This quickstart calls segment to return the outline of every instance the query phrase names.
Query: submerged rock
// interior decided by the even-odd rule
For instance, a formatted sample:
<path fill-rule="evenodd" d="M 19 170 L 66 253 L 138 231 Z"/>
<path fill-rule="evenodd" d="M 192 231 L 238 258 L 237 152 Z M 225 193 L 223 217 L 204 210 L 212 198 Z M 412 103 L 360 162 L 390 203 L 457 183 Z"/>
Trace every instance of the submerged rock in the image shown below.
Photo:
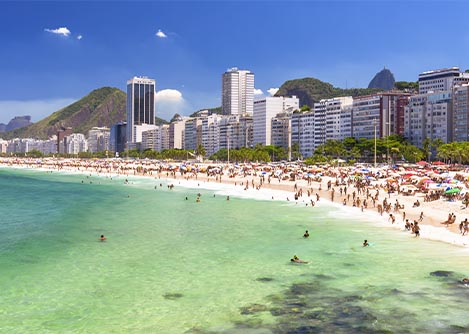
<path fill-rule="evenodd" d="M 438 270 L 438 271 L 431 272 L 430 274 L 431 276 L 442 277 L 448 277 L 450 276 L 455 272 L 451 271 Z"/>
<path fill-rule="evenodd" d="M 253 314 L 255 313 L 267 311 L 267 306 L 259 304 L 252 304 L 250 305 L 245 307 L 241 307 L 240 310 L 241 311 L 240 313 L 244 315 Z"/>
<path fill-rule="evenodd" d="M 257 278 L 256 281 L 263 282 L 270 282 L 274 280 L 273 278 L 267 277 L 259 277 L 261 278 Z"/>
<path fill-rule="evenodd" d="M 163 295 L 164 298 L 170 300 L 175 300 L 180 298 L 183 297 L 183 294 L 179 293 L 167 293 Z"/>

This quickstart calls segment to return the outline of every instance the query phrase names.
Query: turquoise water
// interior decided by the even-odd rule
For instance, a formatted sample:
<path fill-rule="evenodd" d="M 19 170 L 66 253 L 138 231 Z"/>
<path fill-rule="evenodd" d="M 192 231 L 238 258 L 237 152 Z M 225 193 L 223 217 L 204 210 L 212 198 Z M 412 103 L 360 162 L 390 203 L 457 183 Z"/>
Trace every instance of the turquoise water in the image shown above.
<path fill-rule="evenodd" d="M 125 178 L 72 175 L 35 171 L 0 169 L 0 333 L 315 333 L 469 333 L 468 305 L 469 289 L 459 281 L 469 275 L 467 250 L 443 243 L 413 238 L 408 233 L 381 227 L 361 217 L 359 210 L 323 204 L 314 208 L 277 201 L 250 200 L 231 197 L 229 202 L 219 191 L 176 187 L 170 191 L 165 180 L 128 178 L 130 182 L 125 184 Z M 289 263 L 294 254 L 311 263 L 303 265 Z M 360 247 L 365 238 L 374 244 L 367 248 Z M 310 233 L 310 239 L 301 238 L 306 228 Z M 108 238 L 104 243 L 98 240 L 102 233 Z M 195 199 L 199 191 L 202 195 L 200 204 Z"/>

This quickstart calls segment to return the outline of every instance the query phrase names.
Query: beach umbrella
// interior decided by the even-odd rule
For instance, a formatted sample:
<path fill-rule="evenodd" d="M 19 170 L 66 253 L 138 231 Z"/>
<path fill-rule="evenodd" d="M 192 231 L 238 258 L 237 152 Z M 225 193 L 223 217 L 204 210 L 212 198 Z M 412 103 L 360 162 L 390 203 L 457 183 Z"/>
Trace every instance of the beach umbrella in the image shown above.
<path fill-rule="evenodd" d="M 451 189 L 447 190 L 446 189 L 445 194 L 452 194 L 459 193 L 461 190 L 458 188 L 453 188 Z"/>

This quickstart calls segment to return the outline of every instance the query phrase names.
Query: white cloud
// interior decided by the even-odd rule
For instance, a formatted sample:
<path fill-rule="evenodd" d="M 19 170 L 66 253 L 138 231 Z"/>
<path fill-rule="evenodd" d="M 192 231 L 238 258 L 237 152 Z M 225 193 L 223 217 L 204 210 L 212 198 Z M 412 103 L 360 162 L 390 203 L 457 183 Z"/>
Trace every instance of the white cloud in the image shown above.
<path fill-rule="evenodd" d="M 62 35 L 66 37 L 68 37 L 71 33 L 71 31 L 67 28 L 65 27 L 61 27 L 57 29 L 43 29 L 47 32 L 55 34 Z"/>
<path fill-rule="evenodd" d="M 167 38 L 167 35 L 160 29 L 159 28 L 155 35 L 160 38 Z"/>
<path fill-rule="evenodd" d="M 63 98 L 59 99 L 37 100 L 20 101 L 14 100 L 0 100 L 0 123 L 4 123 L 7 124 L 14 116 L 20 116 L 31 115 L 31 122 L 36 122 L 48 116 L 54 112 L 59 110 L 64 107 L 74 103 L 77 99 L 67 98 Z"/>
<path fill-rule="evenodd" d="M 177 113 L 181 115 L 184 115 L 191 110 L 187 102 L 180 91 L 172 89 L 165 89 L 159 91 L 155 93 L 156 111 L 156 116 L 160 118 L 164 119 L 168 121 Z"/>
<path fill-rule="evenodd" d="M 280 88 L 271 88 L 266 91 L 272 96 L 276 94 L 279 89 Z"/>
<path fill-rule="evenodd" d="M 80 40 L 84 37 L 82 35 L 78 35 L 77 38 L 79 40 Z"/>
<path fill-rule="evenodd" d="M 263 95 L 263 91 L 260 89 L 256 89 L 255 87 L 254 91 L 254 95 Z"/>

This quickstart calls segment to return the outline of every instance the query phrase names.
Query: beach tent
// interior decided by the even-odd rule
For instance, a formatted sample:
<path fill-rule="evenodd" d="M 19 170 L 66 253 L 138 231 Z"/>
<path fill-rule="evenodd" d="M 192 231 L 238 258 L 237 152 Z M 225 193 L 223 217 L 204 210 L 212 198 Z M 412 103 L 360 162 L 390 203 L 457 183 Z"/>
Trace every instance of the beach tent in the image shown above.
<path fill-rule="evenodd" d="M 462 190 L 460 189 L 455 187 L 455 188 L 450 189 L 445 191 L 445 194 L 453 194 L 458 193 Z"/>
<path fill-rule="evenodd" d="M 422 166 L 423 166 L 429 163 L 425 161 L 420 161 L 415 164 Z"/>

